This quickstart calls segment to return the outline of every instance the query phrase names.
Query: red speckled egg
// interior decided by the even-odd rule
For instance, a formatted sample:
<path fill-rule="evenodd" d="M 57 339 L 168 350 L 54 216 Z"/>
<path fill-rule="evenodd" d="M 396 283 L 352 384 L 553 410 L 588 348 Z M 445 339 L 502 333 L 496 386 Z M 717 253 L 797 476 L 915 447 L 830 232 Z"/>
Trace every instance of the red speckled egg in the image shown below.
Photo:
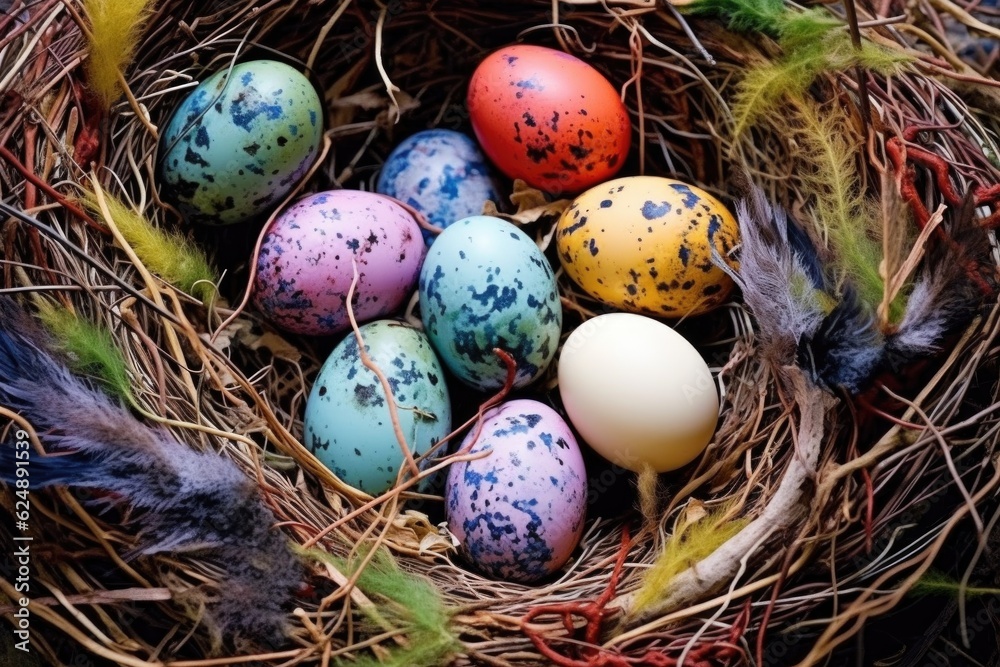
<path fill-rule="evenodd" d="M 560 51 L 532 45 L 512 45 L 488 55 L 476 69 L 470 81 L 467 103 L 474 132 L 484 152 L 508 177 L 522 179 L 532 186 L 552 194 L 575 193 L 593 186 L 614 176 L 624 163 L 631 142 L 631 126 L 626 109 L 614 87 L 595 69 L 580 59 Z"/>

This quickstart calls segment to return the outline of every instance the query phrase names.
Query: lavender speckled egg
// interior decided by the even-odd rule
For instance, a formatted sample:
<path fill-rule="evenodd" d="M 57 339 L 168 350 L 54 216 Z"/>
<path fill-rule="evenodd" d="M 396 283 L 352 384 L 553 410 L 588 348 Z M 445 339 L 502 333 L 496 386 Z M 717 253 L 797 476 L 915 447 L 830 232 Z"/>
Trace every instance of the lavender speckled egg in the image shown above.
<path fill-rule="evenodd" d="M 485 414 L 482 432 L 469 452 L 492 451 L 487 457 L 451 465 L 448 478 L 445 499 L 449 530 L 460 540 L 462 553 L 481 571 L 492 577 L 522 582 L 535 581 L 555 572 L 568 560 L 579 541 L 584 527 L 587 494 L 586 471 L 579 447 L 569 427 L 557 413 L 543 403 L 521 399 L 504 403 Z M 463 449 L 475 435 L 474 430 L 463 443 Z"/>
<path fill-rule="evenodd" d="M 416 133 L 400 143 L 387 158 L 380 174 L 376 188 L 378 192 L 397 198 L 422 213 L 433 225 L 444 228 L 458 220 L 481 213 L 485 201 L 498 201 L 498 195 L 484 156 L 471 138 L 459 132 L 445 129 L 433 129 Z M 436 235 L 424 229 L 424 241 L 429 245 Z"/>
<path fill-rule="evenodd" d="M 562 326 L 562 311 L 554 274 L 550 263 L 532 239 L 512 223 L 490 216 L 473 216 L 454 223 L 440 234 L 428 251 L 419 279 L 421 316 L 427 333 L 446 367 L 463 382 L 482 391 L 491 391 L 503 386 L 508 371 L 492 350 L 499 347 L 512 355 L 517 364 L 514 387 L 525 387 L 543 373 L 556 353 Z"/>
<path fill-rule="evenodd" d="M 361 360 L 357 339 L 352 331 L 330 354 L 318 374 L 307 401 L 304 418 L 304 443 L 320 461 L 345 482 L 371 495 L 378 495 L 392 487 L 404 460 L 391 420 L 384 390 L 378 378 Z M 369 357 L 385 375 L 393 395 L 402 432 L 415 455 L 422 454 L 451 431 L 451 404 L 442 369 L 425 335 L 417 329 L 394 320 L 378 320 L 359 327 Z"/>
<path fill-rule="evenodd" d="M 283 63 L 266 59 L 241 63 L 216 73 L 197 86 L 182 102 L 163 132 L 160 168 L 165 193 L 190 221 L 205 224 L 230 224 L 254 218 L 266 213 L 286 195 L 304 175 L 317 155 L 322 131 L 322 109 L 316 89 L 302 73 Z"/>
<path fill-rule="evenodd" d="M 413 291 L 425 252 L 419 226 L 410 213 L 390 198 L 366 191 L 337 190 L 318 193 L 299 200 L 273 221 L 262 242 L 258 262 L 253 298 L 257 307 L 273 324 L 295 333 L 325 335 L 341 332 L 350 326 L 346 304 L 353 276 L 353 262 L 357 262 L 359 278 L 352 305 L 356 320 L 363 322 L 387 315 L 399 308 Z"/>

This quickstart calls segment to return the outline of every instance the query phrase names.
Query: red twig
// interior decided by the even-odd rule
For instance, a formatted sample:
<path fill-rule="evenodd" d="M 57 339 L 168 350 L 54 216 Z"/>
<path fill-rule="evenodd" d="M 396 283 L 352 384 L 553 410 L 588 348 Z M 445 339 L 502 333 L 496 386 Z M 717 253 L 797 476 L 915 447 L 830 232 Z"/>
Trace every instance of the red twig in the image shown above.
<path fill-rule="evenodd" d="M 506 366 L 507 373 L 503 387 L 489 399 L 480 405 L 478 411 L 475 435 L 458 453 L 463 454 L 469 451 L 478 439 L 483 427 L 484 422 L 483 417 L 485 412 L 501 403 L 513 388 L 517 369 L 516 360 L 507 352 L 499 347 L 492 350 Z"/>
<path fill-rule="evenodd" d="M 921 230 L 930 221 L 930 215 L 915 184 L 916 172 L 911 163 L 918 164 L 931 172 L 935 184 L 943 199 L 952 207 L 961 207 L 964 199 L 955 191 L 950 178 L 950 166 L 944 158 L 924 148 L 910 144 L 920 132 L 929 128 L 909 127 L 903 131 L 902 137 L 895 136 L 888 139 L 885 146 L 887 155 L 898 178 L 900 194 L 910 207 Z M 988 206 L 995 211 L 980 224 L 991 228 L 1000 224 L 1000 185 L 985 186 L 976 183 L 971 189 L 975 207 Z M 979 272 L 970 262 L 966 262 L 965 270 L 970 280 L 985 294 L 992 294 L 992 289 Z M 957 256 L 961 256 L 961 252 L 954 240 L 939 226 L 933 231 L 937 238 L 950 246 Z"/>
<path fill-rule="evenodd" d="M 0 156 L 13 166 L 24 178 L 32 183 L 76 217 L 98 232 L 109 235 L 110 230 L 97 222 L 82 209 L 74 204 L 66 197 L 26 168 L 7 148 L 0 146 Z"/>
<path fill-rule="evenodd" d="M 521 620 L 522 631 L 545 658 L 558 667 L 634 667 L 639 665 L 653 667 L 677 667 L 679 659 L 660 650 L 649 650 L 641 655 L 628 656 L 597 647 L 603 620 L 613 612 L 605 609 L 614 597 L 630 544 L 629 532 L 627 526 L 622 531 L 622 544 L 608 586 L 597 600 L 588 602 L 581 601 L 547 605 L 532 608 Z M 748 624 L 750 610 L 749 601 L 734 623 L 727 641 L 708 641 L 700 643 L 687 653 L 683 664 L 688 667 L 712 667 L 731 661 L 742 653 L 738 643 Z M 568 634 L 575 634 L 576 626 L 574 619 L 581 618 L 585 621 L 583 628 L 583 640 L 588 646 L 580 651 L 580 657 L 573 657 L 559 652 L 551 645 L 559 639 L 546 637 L 529 625 L 538 616 L 559 615 Z"/>

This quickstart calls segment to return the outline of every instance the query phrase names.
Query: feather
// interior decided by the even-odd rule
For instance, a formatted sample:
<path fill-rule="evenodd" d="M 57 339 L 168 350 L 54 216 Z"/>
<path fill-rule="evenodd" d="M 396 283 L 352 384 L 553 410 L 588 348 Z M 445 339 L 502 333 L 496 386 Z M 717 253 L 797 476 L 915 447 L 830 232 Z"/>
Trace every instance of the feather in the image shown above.
<path fill-rule="evenodd" d="M 799 362 L 802 367 L 810 370 L 817 383 L 828 388 L 843 388 L 854 395 L 865 387 L 880 367 L 884 357 L 884 337 L 875 325 L 875 319 L 869 307 L 860 300 L 855 290 L 848 285 L 842 289 L 839 302 L 825 318 L 815 334 L 804 340 L 799 349 Z"/>
<path fill-rule="evenodd" d="M 89 88 L 105 109 L 109 109 L 122 93 L 118 79 L 131 62 L 140 39 L 143 27 L 153 13 L 153 0 L 84 0 L 84 10 L 88 25 L 89 56 L 86 62 Z"/>
<path fill-rule="evenodd" d="M 74 372 L 90 376 L 100 382 L 105 390 L 125 400 L 132 400 L 131 382 L 127 362 L 108 331 L 47 300 L 37 299 L 39 317 L 53 337 L 52 346 L 63 353 Z"/>
<path fill-rule="evenodd" d="M 349 577 L 357 577 L 357 586 L 367 597 L 385 600 L 386 605 L 361 607 L 379 632 L 390 630 L 389 622 L 406 631 L 407 641 L 401 646 L 389 652 L 381 652 L 373 656 L 356 655 L 350 659 L 339 659 L 333 664 L 356 667 L 432 667 L 449 664 L 463 648 L 452 627 L 452 617 L 455 612 L 447 606 L 436 586 L 429 579 L 402 570 L 388 551 L 384 549 L 377 550 L 368 564 L 362 569 L 363 557 L 348 560 L 338 559 L 325 552 L 313 549 L 306 553 L 319 561 L 331 564 Z"/>
<path fill-rule="evenodd" d="M 637 614 L 664 598 L 670 591 L 670 584 L 678 575 L 713 553 L 723 544 L 742 530 L 750 521 L 744 517 L 733 517 L 733 503 L 726 504 L 710 512 L 700 503 L 693 501 L 671 535 L 667 538 L 657 559 L 644 575 L 641 586 L 635 595 L 631 613 Z"/>
<path fill-rule="evenodd" d="M 883 357 L 883 341 L 869 309 L 849 285 L 842 288 L 839 300 L 830 295 L 826 273 L 815 248 L 805 232 L 789 222 L 783 209 L 770 205 L 761 189 L 752 185 L 737 207 L 741 238 L 738 272 L 729 271 L 741 288 L 745 302 L 756 319 L 764 355 L 777 367 L 797 363 L 817 385 L 831 388 L 843 386 L 852 392 L 858 391 L 879 367 Z"/>
<path fill-rule="evenodd" d="M 819 265 L 814 250 L 803 233 L 795 234 L 797 249 L 789 241 L 789 224 L 784 210 L 769 204 L 762 190 L 752 185 L 747 195 L 736 205 L 741 238 L 738 272 L 732 270 L 720 256 L 714 262 L 731 275 L 742 290 L 745 302 L 757 321 L 763 353 L 775 366 L 780 367 L 794 362 L 800 341 L 813 337 L 825 317 L 825 296 L 816 283 Z"/>
<path fill-rule="evenodd" d="M 303 573 L 283 536 L 272 528 L 276 520 L 260 498 L 257 487 L 232 462 L 212 452 L 198 452 L 176 441 L 167 431 L 149 429 L 92 384 L 74 375 L 50 353 L 48 338 L 12 300 L 0 297 L 0 403 L 21 413 L 32 424 L 49 451 L 59 456 L 36 457 L 32 462 L 32 483 L 38 487 L 56 484 L 103 489 L 117 494 L 138 511 L 139 545 L 133 555 L 192 551 L 217 564 L 226 574 L 219 590 L 208 604 L 209 617 L 217 634 L 239 644 L 277 644 L 282 638 L 285 605 Z M 0 444 L 0 481 L 14 482 L 13 447 Z"/>
<path fill-rule="evenodd" d="M 996 285 L 990 262 L 991 250 L 988 233 L 978 224 L 970 197 L 961 210 L 944 226 L 944 237 L 933 237 L 928 243 L 922 268 L 907 302 L 904 315 L 895 333 L 888 338 L 887 346 L 892 368 L 897 369 L 919 357 L 936 351 L 944 338 L 967 324 L 983 305 L 986 299 L 995 295 Z"/>
<path fill-rule="evenodd" d="M 153 273 L 182 291 L 198 298 L 207 304 L 215 295 L 215 287 L 219 279 L 204 253 L 184 236 L 157 228 L 134 209 L 105 192 L 103 198 L 107 208 L 108 217 L 145 266 Z M 87 193 L 82 199 L 82 203 L 95 214 L 104 216 L 95 193 Z"/>

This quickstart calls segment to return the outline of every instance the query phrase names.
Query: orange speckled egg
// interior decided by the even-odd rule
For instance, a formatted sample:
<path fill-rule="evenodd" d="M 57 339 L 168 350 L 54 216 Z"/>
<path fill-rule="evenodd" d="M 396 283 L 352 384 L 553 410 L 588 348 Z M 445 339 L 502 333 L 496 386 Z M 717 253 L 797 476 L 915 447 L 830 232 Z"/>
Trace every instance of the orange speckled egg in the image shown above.
<path fill-rule="evenodd" d="M 472 126 L 483 151 L 507 177 L 522 179 L 532 186 L 550 193 L 576 193 L 614 176 L 625 161 L 631 142 L 631 126 L 626 109 L 618 93 L 603 75 L 579 58 L 557 50 L 531 45 L 513 45 L 501 49 L 484 58 L 472 75 L 467 100 Z"/>
<path fill-rule="evenodd" d="M 649 176 L 633 176 L 608 181 L 579 195 L 559 219 L 556 234 L 559 258 L 568 276 L 589 294 L 605 303 L 630 312 L 672 318 L 704 313 L 722 304 L 733 287 L 732 278 L 712 262 L 712 247 L 726 259 L 738 242 L 738 224 L 722 202 L 701 189 L 672 179 Z"/>

